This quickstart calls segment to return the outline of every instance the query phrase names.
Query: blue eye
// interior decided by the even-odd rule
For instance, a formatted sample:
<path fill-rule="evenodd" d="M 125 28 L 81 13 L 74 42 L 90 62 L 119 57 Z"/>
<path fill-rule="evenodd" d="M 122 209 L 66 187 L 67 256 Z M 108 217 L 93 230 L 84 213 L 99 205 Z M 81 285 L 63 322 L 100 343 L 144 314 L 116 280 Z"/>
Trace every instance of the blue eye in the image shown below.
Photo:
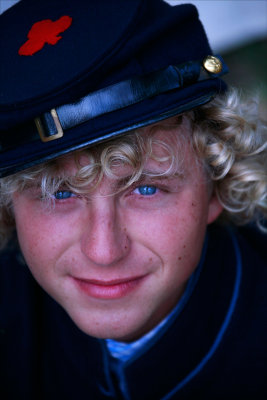
<path fill-rule="evenodd" d="M 134 192 L 135 192 L 144 196 L 149 196 L 154 195 L 157 191 L 157 187 L 148 185 L 141 185 L 136 188 Z"/>
<path fill-rule="evenodd" d="M 53 194 L 55 195 L 53 195 L 56 200 L 63 200 L 68 199 L 74 196 L 74 195 L 71 191 L 63 190 L 62 191 L 58 191 Z"/>

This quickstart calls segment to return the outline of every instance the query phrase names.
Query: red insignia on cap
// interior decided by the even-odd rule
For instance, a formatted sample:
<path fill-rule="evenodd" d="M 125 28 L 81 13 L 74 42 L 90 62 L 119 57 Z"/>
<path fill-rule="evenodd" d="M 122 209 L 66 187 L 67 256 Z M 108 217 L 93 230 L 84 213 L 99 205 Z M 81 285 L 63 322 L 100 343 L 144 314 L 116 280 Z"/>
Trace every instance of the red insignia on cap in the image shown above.
<path fill-rule="evenodd" d="M 21 46 L 18 52 L 20 56 L 21 55 L 27 56 L 32 55 L 39 51 L 44 47 L 45 43 L 52 45 L 54 45 L 63 37 L 58 35 L 68 29 L 72 23 L 72 18 L 68 16 L 63 16 L 56 21 L 53 21 L 49 19 L 37 22 L 32 26 L 27 36 L 28 40 Z"/>

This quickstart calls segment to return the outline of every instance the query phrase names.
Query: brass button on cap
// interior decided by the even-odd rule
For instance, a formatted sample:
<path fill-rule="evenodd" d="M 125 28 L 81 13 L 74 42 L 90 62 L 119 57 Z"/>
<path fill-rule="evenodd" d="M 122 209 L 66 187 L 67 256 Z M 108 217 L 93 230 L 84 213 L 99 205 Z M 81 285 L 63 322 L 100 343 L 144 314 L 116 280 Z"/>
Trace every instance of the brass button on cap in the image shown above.
<path fill-rule="evenodd" d="M 208 72 L 216 74 L 220 73 L 222 70 L 222 64 L 221 60 L 217 57 L 209 55 L 204 59 L 203 64 L 204 67 Z"/>

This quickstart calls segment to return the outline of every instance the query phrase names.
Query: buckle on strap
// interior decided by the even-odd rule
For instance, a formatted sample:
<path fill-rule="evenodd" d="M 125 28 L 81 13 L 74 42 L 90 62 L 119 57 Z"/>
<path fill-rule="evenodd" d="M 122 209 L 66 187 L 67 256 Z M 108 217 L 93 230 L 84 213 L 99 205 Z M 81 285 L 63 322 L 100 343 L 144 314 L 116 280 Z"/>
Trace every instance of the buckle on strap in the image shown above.
<path fill-rule="evenodd" d="M 34 119 L 40 138 L 43 142 L 48 142 L 63 137 L 64 134 L 56 109 L 51 109 L 50 112 L 47 112 L 43 114 L 43 116 L 38 117 Z"/>

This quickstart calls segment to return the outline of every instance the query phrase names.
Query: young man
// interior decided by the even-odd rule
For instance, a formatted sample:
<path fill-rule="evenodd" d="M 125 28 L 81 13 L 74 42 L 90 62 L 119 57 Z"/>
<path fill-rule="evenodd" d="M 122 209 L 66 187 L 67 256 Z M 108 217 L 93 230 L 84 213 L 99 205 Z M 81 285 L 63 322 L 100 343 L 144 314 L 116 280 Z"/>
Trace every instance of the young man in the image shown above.
<path fill-rule="evenodd" d="M 0 284 L 1 393 L 5 399 L 185 399 L 266 398 L 266 237 L 262 233 L 267 212 L 266 131 L 257 117 L 254 102 L 242 103 L 234 91 L 228 91 L 220 77 L 227 69 L 220 56 L 213 56 L 195 8 L 189 4 L 171 7 L 160 0 L 75 1 L 23 0 L 1 16 L 1 37 L 5 37 L 2 67 L 5 72 L 1 83 L 0 224 L 1 245 Z M 234 224 L 249 224 L 243 228 L 234 228 Z"/>

